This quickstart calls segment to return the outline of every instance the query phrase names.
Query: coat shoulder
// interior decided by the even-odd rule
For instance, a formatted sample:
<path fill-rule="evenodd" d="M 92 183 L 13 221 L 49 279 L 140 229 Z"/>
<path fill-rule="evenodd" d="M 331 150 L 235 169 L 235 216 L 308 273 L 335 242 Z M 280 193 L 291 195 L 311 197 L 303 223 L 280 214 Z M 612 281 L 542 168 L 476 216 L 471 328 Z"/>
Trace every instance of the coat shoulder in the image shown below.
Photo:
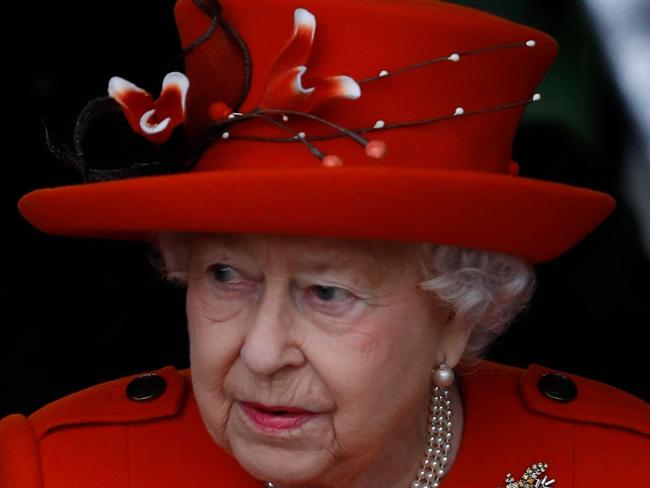
<path fill-rule="evenodd" d="M 475 382 L 479 381 L 492 383 L 503 392 L 508 391 L 517 395 L 525 407 L 533 413 L 575 423 L 625 431 L 650 438 L 650 404 L 642 399 L 616 387 L 582 376 L 534 363 L 525 368 L 483 360 L 475 368 L 471 368 L 463 374 Z"/>
<path fill-rule="evenodd" d="M 578 375 L 550 368 L 537 364 L 531 364 L 520 376 L 521 397 L 529 408 L 542 414 L 577 422 L 581 425 L 623 430 L 645 437 L 650 437 L 650 406 L 646 401 L 616 387 Z"/>
<path fill-rule="evenodd" d="M 40 460 L 38 443 L 31 424 L 25 416 L 18 414 L 12 414 L 0 420 L 0 486 L 5 487 L 40 488 L 42 484 L 42 478 L 40 470 Z"/>
<path fill-rule="evenodd" d="M 64 397 L 45 406 L 28 417 L 16 413 L 0 420 L 0 486 L 10 488 L 67 488 L 71 485 L 89 487 L 109 486 L 116 488 L 140 485 L 139 479 L 158 486 L 229 486 L 233 482 L 242 487 L 257 486 L 257 482 L 245 473 L 235 460 L 215 443 L 206 430 L 192 392 L 190 371 L 167 366 L 158 370 L 128 376 L 96 385 Z M 187 452 L 195 453 L 188 459 Z"/>
<path fill-rule="evenodd" d="M 173 416 L 178 413 L 187 393 L 189 374 L 187 370 L 178 370 L 172 366 L 167 366 L 157 370 L 127 376 L 95 385 L 64 397 L 49 404 L 32 414 L 29 418 L 37 438 L 40 439 L 54 430 L 65 426 L 91 424 L 122 423 L 148 421 Z"/>
<path fill-rule="evenodd" d="M 548 462 L 551 470 L 550 475 L 562 480 L 571 479 L 576 488 L 591 486 L 625 486 L 650 477 L 650 466 L 647 462 L 647 455 L 650 450 L 650 405 L 642 399 L 615 387 L 586 377 L 533 363 L 526 368 L 515 367 L 484 360 L 476 369 L 463 376 L 466 383 L 473 413 L 480 421 L 474 421 L 474 430 L 482 432 L 483 437 L 490 439 L 497 437 L 507 446 L 497 451 L 510 463 L 508 468 L 502 467 L 504 472 L 524 469 L 530 464 L 540 461 Z M 486 446 L 481 442 L 483 458 Z M 490 405 L 486 407 L 486 398 Z"/>
<path fill-rule="evenodd" d="M 544 415 L 570 424 L 570 436 L 572 447 L 573 476 L 576 486 L 597 486 L 601 485 L 624 486 L 637 483 L 650 475 L 650 469 L 647 460 L 650 449 L 650 405 L 642 399 L 615 387 L 586 377 L 533 364 L 521 375 L 520 384 L 521 397 L 530 410 L 540 415 Z"/>

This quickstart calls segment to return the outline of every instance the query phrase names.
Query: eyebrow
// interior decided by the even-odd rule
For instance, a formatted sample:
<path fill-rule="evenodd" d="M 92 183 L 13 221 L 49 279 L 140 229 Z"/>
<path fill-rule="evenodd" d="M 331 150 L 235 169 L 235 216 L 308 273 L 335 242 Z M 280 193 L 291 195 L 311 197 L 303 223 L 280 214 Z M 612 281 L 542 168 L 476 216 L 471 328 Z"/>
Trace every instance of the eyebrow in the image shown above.
<path fill-rule="evenodd" d="M 327 257 L 310 257 L 298 259 L 297 264 L 300 269 L 309 271 L 322 272 L 332 270 L 349 269 L 354 261 L 350 256 L 338 255 L 331 251 Z"/>
<path fill-rule="evenodd" d="M 367 264 L 367 260 L 356 265 L 358 266 L 352 266 L 355 261 L 354 257 L 349 254 L 329 250 L 329 251 L 320 252 L 315 255 L 301 257 L 296 260 L 297 268 L 304 271 L 321 272 L 332 270 L 346 270 L 352 267 L 357 268 L 365 268 Z M 226 240 L 218 240 L 211 243 L 211 247 L 220 247 L 234 254 L 252 256 L 248 252 L 241 247 L 231 243 Z M 355 253 L 356 256 L 363 253 Z"/>
<path fill-rule="evenodd" d="M 384 282 L 386 278 L 384 265 L 371 250 L 367 252 L 360 248 L 350 248 L 338 251 L 326 248 L 320 252 L 299 256 L 295 262 L 295 266 L 298 271 L 318 274 L 330 271 L 339 272 L 344 272 L 352 278 L 354 285 L 362 289 L 378 288 Z M 217 239 L 208 243 L 207 247 L 210 251 L 225 252 L 244 257 L 246 259 L 254 259 L 239 243 L 223 239 Z M 216 259 L 212 252 L 207 252 L 206 261 Z M 365 258 L 360 260 L 354 259 L 359 256 Z M 357 263 L 353 267 L 352 263 Z"/>

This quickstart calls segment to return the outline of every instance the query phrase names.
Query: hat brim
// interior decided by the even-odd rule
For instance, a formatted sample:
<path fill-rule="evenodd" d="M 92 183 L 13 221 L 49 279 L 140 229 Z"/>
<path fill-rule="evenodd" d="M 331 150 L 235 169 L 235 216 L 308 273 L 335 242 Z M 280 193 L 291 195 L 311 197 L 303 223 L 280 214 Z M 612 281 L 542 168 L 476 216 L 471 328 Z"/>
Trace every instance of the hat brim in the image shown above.
<path fill-rule="evenodd" d="M 613 211 L 616 202 L 608 194 L 565 184 L 508 175 L 448 170 L 340 167 L 327 169 L 247 170 L 200 171 L 170 175 L 152 176 L 35 190 L 22 197 L 18 204 L 19 212 L 37 229 L 50 234 L 111 239 L 149 240 L 152 231 L 163 230 L 206 232 L 262 233 L 437 243 L 463 246 L 518 255 L 533 263 L 548 261 L 562 254 L 587 235 Z"/>

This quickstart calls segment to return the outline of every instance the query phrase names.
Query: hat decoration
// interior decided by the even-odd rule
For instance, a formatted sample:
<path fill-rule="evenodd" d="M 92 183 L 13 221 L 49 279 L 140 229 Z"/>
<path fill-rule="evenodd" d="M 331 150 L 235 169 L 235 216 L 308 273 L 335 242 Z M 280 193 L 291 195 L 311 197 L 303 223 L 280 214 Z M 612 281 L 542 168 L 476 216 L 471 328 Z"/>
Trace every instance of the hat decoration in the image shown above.
<path fill-rule="evenodd" d="M 269 82 L 261 101 L 258 105 L 261 109 L 283 108 L 297 111 L 310 112 L 318 106 L 333 98 L 342 98 L 355 99 L 361 97 L 361 89 L 355 80 L 349 76 L 339 75 L 313 80 L 310 88 L 304 88 L 302 78 L 307 70 L 307 66 L 315 36 L 316 22 L 315 16 L 302 7 L 294 10 L 294 26 L 292 35 L 279 55 L 272 68 Z"/>
<path fill-rule="evenodd" d="M 355 100 L 362 96 L 362 85 L 376 82 L 436 63 L 457 63 L 467 56 L 476 56 L 499 50 L 536 47 L 534 39 L 455 52 L 389 70 L 383 69 L 358 81 L 347 75 L 337 75 L 310 79 L 307 88 L 304 79 L 315 37 L 316 17 L 304 8 L 295 8 L 293 31 L 274 62 L 264 94 L 255 108 L 247 113 L 236 112 L 250 88 L 251 58 L 245 43 L 233 28 L 221 18 L 221 6 L 217 0 L 194 0 L 195 5 L 211 17 L 210 26 L 206 32 L 183 50 L 182 57 L 220 32 L 225 41 L 219 44 L 232 51 L 241 64 L 242 77 L 240 87 L 229 87 L 238 94 L 234 103 L 232 94 L 221 100 L 209 102 L 206 109 L 208 123 L 197 135 L 189 134 L 185 127 L 187 95 L 192 84 L 185 74 L 175 70 L 164 76 L 160 96 L 156 99 L 146 90 L 119 76 L 111 77 L 108 87 L 108 97 L 99 97 L 89 102 L 78 117 L 74 133 L 74 151 L 46 129 L 46 139 L 50 150 L 57 158 L 80 172 L 85 182 L 110 180 L 191 170 L 207 147 L 222 140 L 235 139 L 274 142 L 301 142 L 326 167 L 336 167 L 345 164 L 337 154 L 326 154 L 315 146 L 312 141 L 346 137 L 362 146 L 368 158 L 381 159 L 389 148 L 381 139 L 368 139 L 362 135 L 388 129 L 436 123 L 444 120 L 509 109 L 540 100 L 541 96 L 536 93 L 529 99 L 494 106 L 469 108 L 459 106 L 451 113 L 444 113 L 417 120 L 371 121 L 368 126 L 350 129 L 312 113 L 330 100 L 343 99 Z M 124 157 L 118 158 L 121 165 L 126 159 L 128 165 L 107 169 L 93 163 L 85 146 L 91 122 L 108 115 L 113 118 L 120 113 L 141 145 L 146 140 L 147 161 L 135 163 Z M 271 137 L 233 133 L 233 127 L 254 119 L 261 119 L 289 133 L 288 137 Z M 310 136 L 298 128 L 292 128 L 287 123 L 290 119 L 308 118 L 334 130 L 330 134 Z M 510 162 L 508 174 L 518 174 L 518 163 Z"/>
<path fill-rule="evenodd" d="M 160 174 L 169 174 L 190 170 L 200 155 L 191 144 L 183 127 L 186 121 L 186 104 L 189 87 L 189 81 L 185 74 L 173 70 L 164 77 L 160 97 L 154 101 L 152 95 L 128 80 L 115 76 L 109 80 L 108 96 L 100 96 L 89 101 L 78 115 L 73 133 L 73 147 L 69 146 L 48 128 L 44 121 L 46 142 L 51 153 L 62 163 L 78 171 L 84 182 L 96 182 Z M 219 86 L 225 98 L 236 107 L 242 104 L 250 87 L 251 69 L 250 56 L 248 49 L 236 30 L 220 17 L 221 6 L 217 0 L 193 0 L 195 5 L 212 20 L 206 32 L 187 46 L 169 65 L 186 56 L 208 40 L 217 38 L 222 46 L 221 55 L 230 58 L 231 71 L 242 71 L 241 80 L 229 77 L 237 82 L 235 87 Z M 126 120 L 131 130 L 126 131 L 122 125 Z M 134 158 L 143 160 L 134 163 Z"/>
<path fill-rule="evenodd" d="M 160 97 L 154 101 L 152 96 L 146 91 L 132 83 L 120 77 L 116 76 L 110 79 L 108 88 L 109 96 L 119 103 L 132 129 L 152 142 L 158 144 L 168 140 L 174 128 L 183 123 L 185 115 L 185 102 L 189 81 L 183 73 L 177 72 L 171 72 L 165 76 Z"/>
<path fill-rule="evenodd" d="M 512 158 L 512 142 L 526 105 L 542 98 L 534 91 L 557 54 L 557 42 L 542 31 L 479 11 L 441 1 L 251 0 L 175 0 L 174 14 L 183 51 L 161 72 L 162 90 L 157 94 L 136 79 L 111 77 L 108 95 L 90 101 L 78 117 L 71 148 L 47 131 L 47 143 L 58 158 L 80 171 L 85 183 L 33 190 L 17 203 L 21 214 L 38 229 L 54 234 L 148 241 L 161 229 L 202 232 L 249 232 L 440 243 L 514 254 L 537 264 L 560 255 L 593 230 L 616 207 L 612 197 L 599 191 L 519 175 L 519 166 Z"/>

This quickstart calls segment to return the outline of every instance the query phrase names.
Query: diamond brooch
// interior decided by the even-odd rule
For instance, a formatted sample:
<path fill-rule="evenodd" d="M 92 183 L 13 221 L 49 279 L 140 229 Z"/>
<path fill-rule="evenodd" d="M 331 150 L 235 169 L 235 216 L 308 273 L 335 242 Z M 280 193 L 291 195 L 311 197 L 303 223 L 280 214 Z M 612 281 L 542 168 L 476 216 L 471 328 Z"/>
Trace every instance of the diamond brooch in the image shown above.
<path fill-rule="evenodd" d="M 542 478 L 543 473 L 547 470 L 548 466 L 546 463 L 539 462 L 528 467 L 522 476 L 520 480 L 515 480 L 511 473 L 508 473 L 505 478 L 505 488 L 545 488 L 552 487 L 555 482 L 555 479 L 549 479 L 545 474 Z"/>

